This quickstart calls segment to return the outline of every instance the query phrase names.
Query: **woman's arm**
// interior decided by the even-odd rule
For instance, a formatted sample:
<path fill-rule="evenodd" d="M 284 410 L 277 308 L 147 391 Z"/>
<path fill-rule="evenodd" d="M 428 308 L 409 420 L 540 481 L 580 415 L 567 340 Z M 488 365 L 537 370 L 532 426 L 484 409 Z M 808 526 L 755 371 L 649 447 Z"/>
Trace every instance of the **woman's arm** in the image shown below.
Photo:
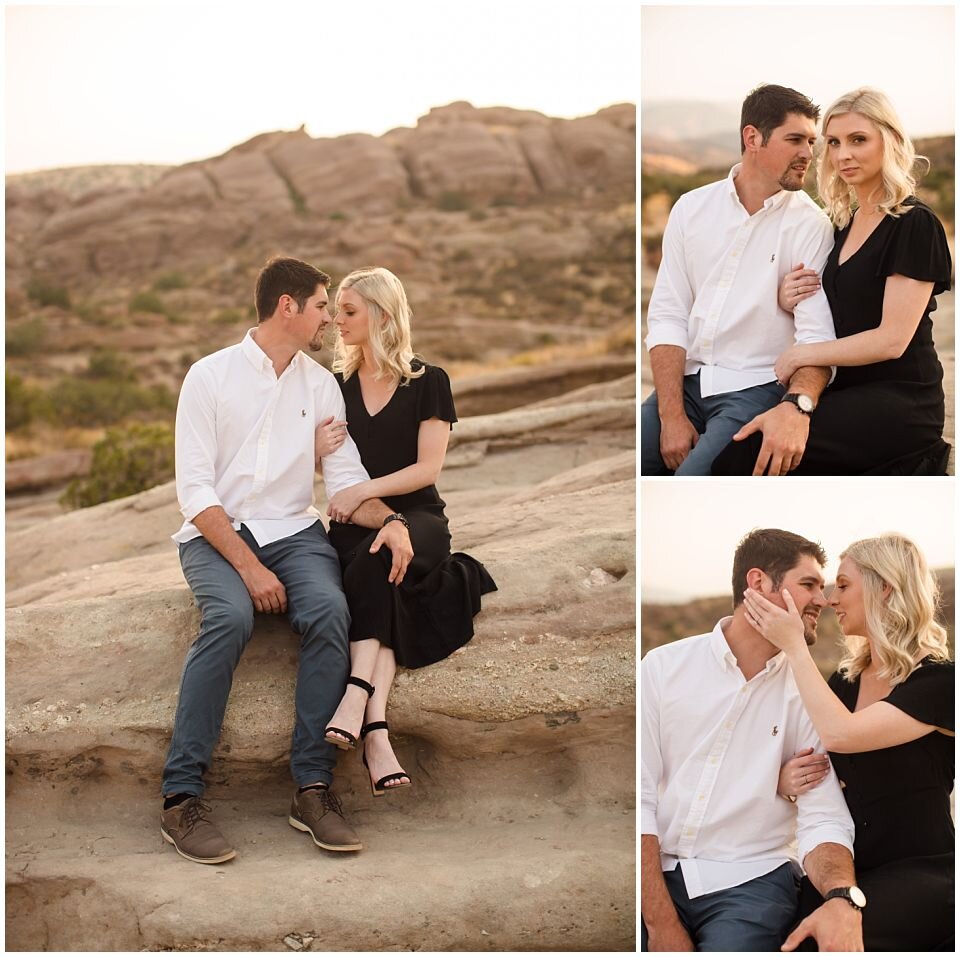
<path fill-rule="evenodd" d="M 881 749 L 913 741 L 936 730 L 935 726 L 921 722 L 885 701 L 879 701 L 858 712 L 851 713 L 830 688 L 813 659 L 803 636 L 803 624 L 789 591 L 782 591 L 787 610 L 775 606 L 752 588 L 745 593 L 744 603 L 749 623 L 769 641 L 785 652 L 804 705 L 825 748 L 839 753 L 856 753 Z"/>
<path fill-rule="evenodd" d="M 382 498 L 409 493 L 435 484 L 441 472 L 450 435 L 450 423 L 438 418 L 432 418 L 420 422 L 418 437 L 418 455 L 415 463 L 405 468 L 381 477 L 357 484 L 334 495 L 329 504 L 327 514 L 337 521 L 344 522 L 362 502 L 372 498 Z"/>
<path fill-rule="evenodd" d="M 923 282 L 900 275 L 890 275 L 885 283 L 881 324 L 876 328 L 832 341 L 795 344 L 783 352 L 776 361 L 775 372 L 780 382 L 786 382 L 797 369 L 803 366 L 860 366 L 897 358 L 901 356 L 915 333 L 934 288 L 933 282 Z"/>

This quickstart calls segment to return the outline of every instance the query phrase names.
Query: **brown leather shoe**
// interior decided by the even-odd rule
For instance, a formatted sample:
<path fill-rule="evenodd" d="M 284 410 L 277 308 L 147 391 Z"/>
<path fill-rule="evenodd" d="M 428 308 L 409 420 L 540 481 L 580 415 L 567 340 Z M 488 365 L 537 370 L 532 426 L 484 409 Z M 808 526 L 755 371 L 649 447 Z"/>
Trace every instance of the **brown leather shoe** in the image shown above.
<path fill-rule="evenodd" d="M 233 859 L 237 853 L 208 817 L 212 807 L 196 796 L 161 812 L 161 833 L 165 840 L 173 845 L 180 855 L 191 861 L 204 864 L 217 864 Z"/>
<path fill-rule="evenodd" d="M 353 828 L 345 821 L 340 800 L 327 788 L 315 788 L 302 793 L 298 791 L 294 793 L 288 822 L 292 827 L 310 834 L 317 846 L 330 851 L 360 851 L 363 845 Z"/>

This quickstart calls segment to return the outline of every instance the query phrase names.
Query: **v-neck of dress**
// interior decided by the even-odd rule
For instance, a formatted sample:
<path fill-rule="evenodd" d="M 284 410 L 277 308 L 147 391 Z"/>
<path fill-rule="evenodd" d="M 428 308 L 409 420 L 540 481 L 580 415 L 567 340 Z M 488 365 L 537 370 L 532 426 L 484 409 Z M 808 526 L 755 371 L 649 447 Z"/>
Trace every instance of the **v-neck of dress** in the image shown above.
<path fill-rule="evenodd" d="M 363 391 L 359 371 L 356 373 L 357 383 L 357 387 L 359 394 L 360 402 L 368 418 L 373 419 L 380 415 L 391 403 L 396 395 L 399 384 L 398 382 L 384 404 L 375 412 L 371 412 L 367 404 Z"/>
<path fill-rule="evenodd" d="M 881 226 L 890 216 L 885 216 L 881 218 L 856 249 L 845 259 L 841 260 L 843 252 L 849 238 L 849 230 L 841 245 L 837 255 L 837 267 L 840 268 L 844 266 L 859 254 L 877 232 Z M 852 220 L 850 226 L 852 229 Z"/>

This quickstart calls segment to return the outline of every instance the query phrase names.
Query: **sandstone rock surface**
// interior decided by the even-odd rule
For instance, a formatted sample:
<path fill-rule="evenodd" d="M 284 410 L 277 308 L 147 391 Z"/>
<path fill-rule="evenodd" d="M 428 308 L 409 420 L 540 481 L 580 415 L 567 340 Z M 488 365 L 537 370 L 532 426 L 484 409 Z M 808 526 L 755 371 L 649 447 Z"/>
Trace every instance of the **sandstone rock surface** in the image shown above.
<path fill-rule="evenodd" d="M 287 825 L 288 758 L 297 640 L 283 619 L 262 618 L 239 668 L 208 786 L 219 820 L 240 851 L 236 861 L 209 869 L 183 860 L 161 842 L 157 828 L 159 774 L 167 744 L 184 653 L 196 634 L 197 614 L 168 536 L 180 522 L 172 485 L 12 531 L 7 539 L 7 945 L 9 949 L 384 950 L 633 950 L 634 941 L 634 396 L 635 381 L 623 377 L 501 413 L 463 417 L 453 434 L 461 436 L 440 482 L 457 547 L 485 562 L 501 589 L 486 597 L 474 640 L 443 663 L 398 675 L 389 713 L 400 757 L 415 780 L 413 789 L 373 802 L 355 754 L 340 759 L 336 785 L 367 847 L 360 855 L 325 855 Z"/>

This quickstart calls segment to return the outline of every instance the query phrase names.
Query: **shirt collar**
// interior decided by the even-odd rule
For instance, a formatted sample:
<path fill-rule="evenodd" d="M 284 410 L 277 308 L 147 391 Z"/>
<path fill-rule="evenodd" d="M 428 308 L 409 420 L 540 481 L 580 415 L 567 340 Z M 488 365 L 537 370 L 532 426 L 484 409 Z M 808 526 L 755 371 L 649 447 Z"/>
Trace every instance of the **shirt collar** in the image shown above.
<path fill-rule="evenodd" d="M 727 178 L 727 189 L 729 194 L 736 203 L 742 208 L 742 204 L 736 190 L 734 181 L 736 177 L 740 172 L 742 168 L 742 163 L 738 163 L 733 166 L 730 171 Z M 782 204 L 789 198 L 790 192 L 782 189 L 776 193 L 769 197 L 765 200 L 762 209 L 766 210 L 775 208 Z"/>
<path fill-rule="evenodd" d="M 241 350 L 257 371 L 274 373 L 273 362 L 257 343 L 252 334 L 257 327 L 249 329 L 241 343 Z M 293 357 L 288 368 L 293 369 L 297 368 L 302 353 L 298 351 Z"/>
<path fill-rule="evenodd" d="M 727 616 L 719 621 L 711 633 L 710 642 L 711 651 L 719 664 L 725 669 L 729 668 L 737 669 L 737 660 L 725 638 L 724 630 L 733 620 L 732 616 Z M 778 671 L 783 665 L 786 660 L 784 652 L 779 652 L 775 656 L 771 657 L 766 663 L 764 670 L 768 674 Z"/>

